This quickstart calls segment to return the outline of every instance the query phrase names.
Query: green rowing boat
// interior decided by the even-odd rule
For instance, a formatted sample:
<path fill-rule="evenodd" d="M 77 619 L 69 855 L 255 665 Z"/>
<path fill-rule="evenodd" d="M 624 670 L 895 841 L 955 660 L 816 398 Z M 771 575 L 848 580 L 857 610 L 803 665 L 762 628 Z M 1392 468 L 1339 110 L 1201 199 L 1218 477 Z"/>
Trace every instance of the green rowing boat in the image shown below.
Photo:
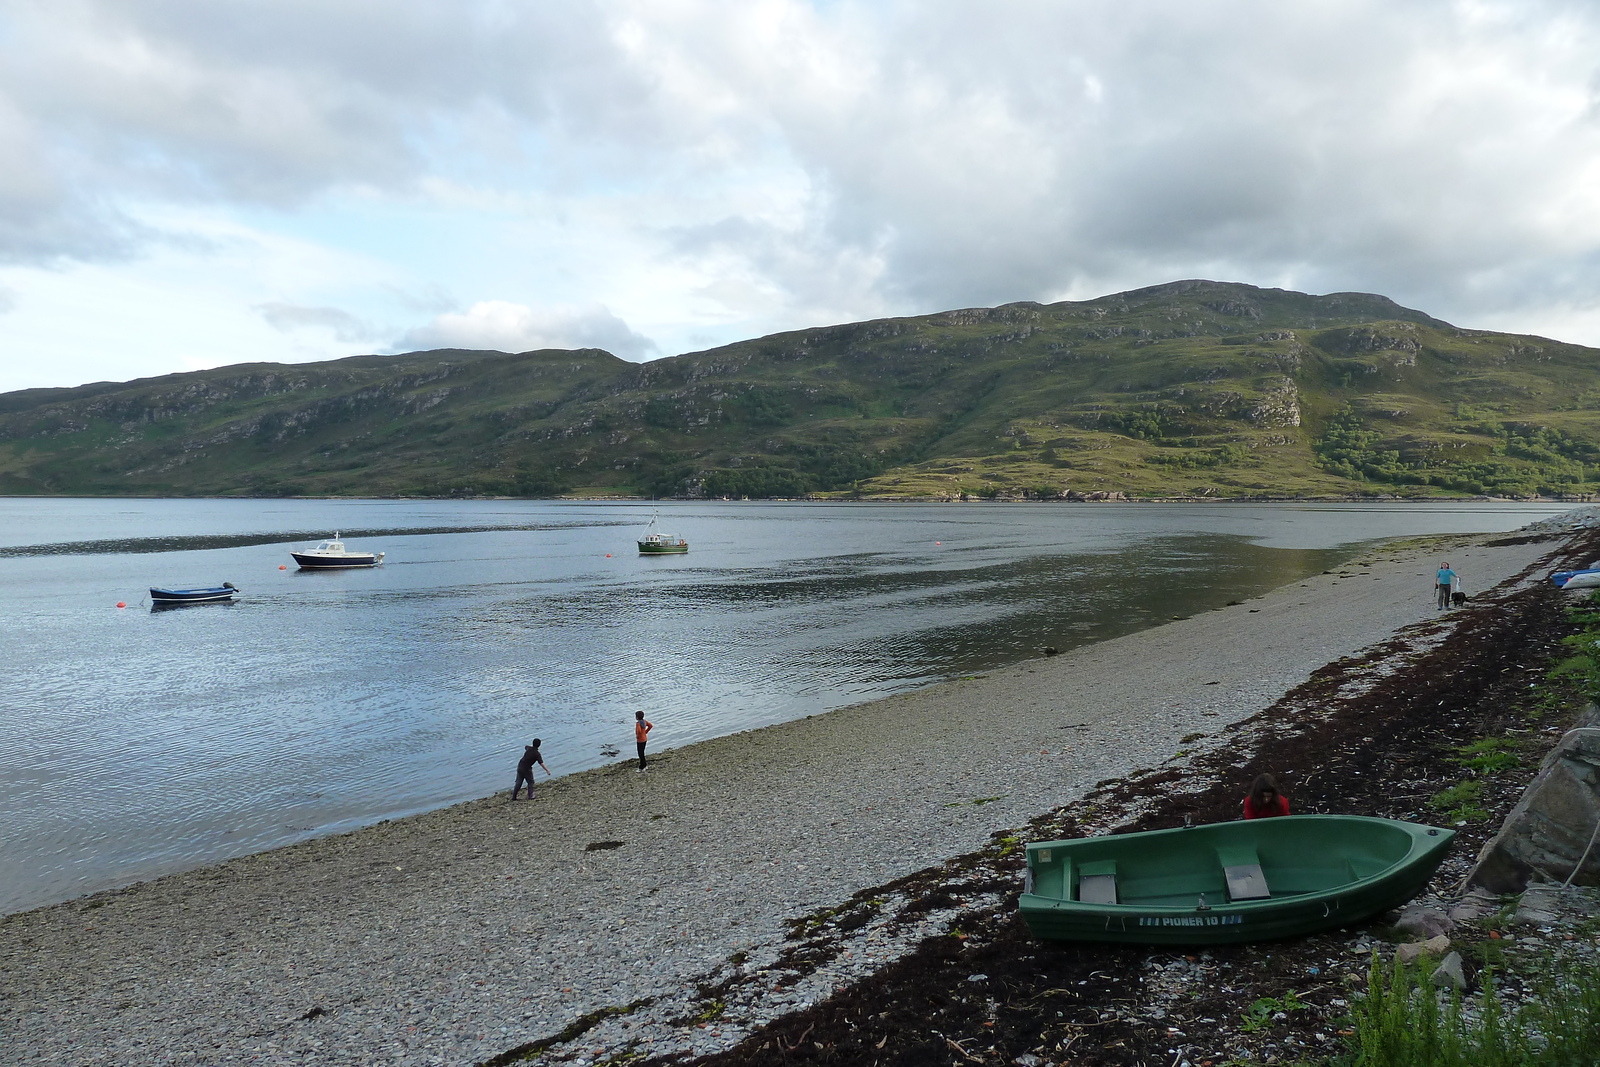
<path fill-rule="evenodd" d="M 1195 827 L 1028 844 L 1025 888 L 1018 906 L 1031 934 L 1044 939 L 1162 944 L 1210 944 L 1296 937 L 1357 922 L 1408 901 L 1425 887 L 1447 851 L 1455 831 L 1406 822 L 1358 816 L 1300 815 L 1203 825 Z"/>

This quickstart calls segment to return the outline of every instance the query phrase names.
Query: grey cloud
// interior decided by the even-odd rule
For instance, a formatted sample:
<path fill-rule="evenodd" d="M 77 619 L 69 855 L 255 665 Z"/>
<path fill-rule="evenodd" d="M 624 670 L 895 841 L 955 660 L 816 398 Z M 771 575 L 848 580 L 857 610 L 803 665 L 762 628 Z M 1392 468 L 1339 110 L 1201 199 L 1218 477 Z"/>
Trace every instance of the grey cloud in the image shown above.
<path fill-rule="evenodd" d="M 839 245 L 871 250 L 884 261 L 879 293 L 890 302 L 921 309 L 1095 292 L 1203 273 L 1268 282 L 1288 277 L 1312 289 L 1372 288 L 1448 314 L 1481 304 L 1473 279 L 1497 266 L 1519 263 L 1523 289 L 1580 295 L 1599 280 L 1582 264 L 1600 243 L 1599 205 L 1587 202 L 1581 240 L 1539 224 L 1529 204 L 1582 195 L 1600 148 L 1592 103 L 1557 116 L 1564 97 L 1593 95 L 1600 57 L 1595 11 L 1578 5 L 1353 4 L 1008 4 L 963 19 L 954 8 L 897 7 L 871 35 L 878 46 L 864 89 L 837 113 L 822 115 L 786 100 L 772 102 L 798 158 L 827 197 L 826 234 Z"/>
<path fill-rule="evenodd" d="M 78 0 L 13 9 L 0 44 L 0 150 L 28 163 L 0 177 L 0 262 L 127 255 L 155 237 L 130 221 L 124 202 L 210 200 L 293 206 L 344 186 L 404 190 L 440 174 L 495 189 L 535 188 L 553 198 L 597 187 L 650 188 L 668 217 L 626 220 L 683 259 L 717 258 L 725 299 L 765 324 L 1095 293 L 1203 274 L 1323 290 L 1374 289 L 1446 317 L 1527 300 L 1592 305 L 1599 290 L 1600 208 L 1588 180 L 1600 161 L 1600 11 L 1579 1 L 1271 4 L 1265 0 L 940 3 L 608 5 L 571 0 L 530 4 L 292 0 L 243 6 L 199 0 Z M 640 358 L 653 347 L 610 312 L 550 316 L 499 304 L 478 314 L 443 315 L 405 338 L 417 346 L 448 336 L 559 338 Z M 733 181 L 743 167 L 759 182 L 778 172 L 809 190 L 801 207 L 777 208 L 752 195 L 711 223 L 691 207 L 702 187 Z"/>
<path fill-rule="evenodd" d="M 476 125 L 509 126 L 517 136 L 489 138 L 496 145 L 530 143 L 519 134 L 535 128 L 546 138 L 609 129 L 637 152 L 668 126 L 646 116 L 655 103 L 618 54 L 604 11 L 576 0 L 552 0 L 534 5 L 351 2 L 333 5 L 303 0 L 261 5 L 220 5 L 199 0 L 73 0 L 10 9 L 0 36 L 0 144 L 14 167 L 29 163 L 32 198 L 10 197 L 0 175 L 0 260 L 44 262 L 57 257 L 92 259 L 121 254 L 148 237 L 126 221 L 118 203 L 217 201 L 291 207 L 341 185 L 404 190 L 443 167 L 480 165 L 463 157 L 461 139 Z"/>
<path fill-rule="evenodd" d="M 273 328 L 286 333 L 304 329 L 327 330 L 341 343 L 358 343 L 377 339 L 380 335 L 373 327 L 357 317 L 340 309 L 328 307 L 306 307 L 283 303 L 264 303 L 254 308 Z"/>

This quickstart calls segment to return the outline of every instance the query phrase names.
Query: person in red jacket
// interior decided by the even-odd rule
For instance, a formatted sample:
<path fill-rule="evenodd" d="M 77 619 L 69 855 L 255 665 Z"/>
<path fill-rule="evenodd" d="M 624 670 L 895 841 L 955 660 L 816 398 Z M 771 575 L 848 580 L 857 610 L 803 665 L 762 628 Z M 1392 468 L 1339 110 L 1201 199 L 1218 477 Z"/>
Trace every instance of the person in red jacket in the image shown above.
<path fill-rule="evenodd" d="M 1248 819 L 1290 815 L 1289 802 L 1279 786 L 1277 780 L 1271 774 L 1263 774 L 1254 781 L 1243 805 L 1243 818 Z"/>

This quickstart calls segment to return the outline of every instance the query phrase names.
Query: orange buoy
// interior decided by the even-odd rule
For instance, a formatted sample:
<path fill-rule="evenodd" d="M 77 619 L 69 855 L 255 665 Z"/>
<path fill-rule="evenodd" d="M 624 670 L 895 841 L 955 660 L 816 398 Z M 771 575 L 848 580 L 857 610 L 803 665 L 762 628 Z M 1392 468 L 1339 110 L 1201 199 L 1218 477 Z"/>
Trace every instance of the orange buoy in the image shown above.
<path fill-rule="evenodd" d="M 286 565 L 280 565 L 278 569 L 281 570 L 287 570 Z"/>
<path fill-rule="evenodd" d="M 612 554 L 608 553 L 607 552 L 606 557 L 607 558 L 613 558 Z"/>
<path fill-rule="evenodd" d="M 120 601 L 116 603 L 116 607 L 120 609 L 126 607 L 126 603 Z"/>

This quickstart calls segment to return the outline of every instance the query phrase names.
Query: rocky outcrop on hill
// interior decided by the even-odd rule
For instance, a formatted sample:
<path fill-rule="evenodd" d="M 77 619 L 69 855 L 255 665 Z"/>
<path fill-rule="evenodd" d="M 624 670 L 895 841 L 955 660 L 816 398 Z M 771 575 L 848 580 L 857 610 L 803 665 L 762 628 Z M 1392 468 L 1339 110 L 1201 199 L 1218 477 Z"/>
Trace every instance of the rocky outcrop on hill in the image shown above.
<path fill-rule="evenodd" d="M 635 365 L 598 350 L 519 352 L 444 350 L 297 365 L 253 364 L 134 381 L 0 395 L 0 494 L 546 496 L 569 492 L 656 496 L 797 497 L 820 492 L 869 497 L 1063 500 L 1070 491 L 1162 499 L 1478 495 L 1521 497 L 1600 493 L 1600 416 L 1553 405 L 1600 386 L 1600 359 L 1579 345 L 1463 330 L 1366 293 L 1320 296 L 1195 279 L 1086 301 L 1028 302 L 794 331 Z"/>

